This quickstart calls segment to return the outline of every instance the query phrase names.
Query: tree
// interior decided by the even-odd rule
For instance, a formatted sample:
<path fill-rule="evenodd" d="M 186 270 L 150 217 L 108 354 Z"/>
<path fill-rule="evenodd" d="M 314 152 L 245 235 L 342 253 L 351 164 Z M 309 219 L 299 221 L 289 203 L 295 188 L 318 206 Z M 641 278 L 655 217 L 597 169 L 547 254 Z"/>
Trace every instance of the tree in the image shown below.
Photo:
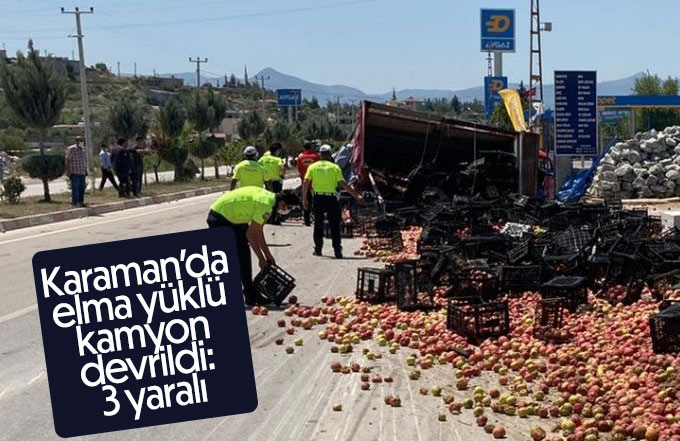
<path fill-rule="evenodd" d="M 175 173 L 174 180 L 179 181 L 184 180 L 183 166 L 188 157 L 188 151 L 186 148 L 186 132 L 187 127 L 186 120 L 186 111 L 178 99 L 174 98 L 168 101 L 160 110 L 157 117 L 157 132 L 152 146 L 156 150 L 159 160 L 154 169 L 158 183 L 158 177 L 157 170 L 161 160 L 165 160 L 175 166 Z"/>
<path fill-rule="evenodd" d="M 273 140 L 280 142 L 285 145 L 290 137 L 291 131 L 289 125 L 282 121 L 277 121 L 272 130 Z"/>
<path fill-rule="evenodd" d="M 3 60 L 0 65 L 0 75 L 7 104 L 12 110 L 16 117 L 25 125 L 36 130 L 39 134 L 40 160 L 47 161 L 44 144 L 49 128 L 58 122 L 66 99 L 65 78 L 54 65 L 50 57 L 44 58 L 39 56 L 39 51 L 33 48 L 33 41 L 29 39 L 27 56 L 17 51 L 17 61 L 15 66 L 9 68 Z M 50 202 L 49 183 L 49 175 L 45 174 L 39 176 L 43 183 L 44 201 Z"/>
<path fill-rule="evenodd" d="M 0 149 L 9 154 L 13 154 L 25 150 L 26 146 L 23 133 L 22 131 L 15 128 L 10 128 L 3 130 L 0 134 Z"/>
<path fill-rule="evenodd" d="M 462 108 L 461 104 L 457 95 L 454 95 L 451 102 L 451 107 L 456 116 L 460 115 Z"/>
<path fill-rule="evenodd" d="M 148 130 L 148 123 L 145 116 L 140 107 L 128 99 L 125 98 L 112 104 L 109 110 L 109 123 L 116 136 L 131 139 L 137 136 L 144 136 Z"/>
<path fill-rule="evenodd" d="M 214 139 L 213 132 L 221 125 L 226 115 L 227 109 L 227 105 L 223 98 L 220 95 L 214 94 L 211 90 L 207 97 L 207 101 L 208 105 L 212 110 L 208 129 Z M 219 151 L 219 147 L 213 155 L 214 168 L 215 172 L 215 178 L 219 180 L 219 164 L 217 152 Z"/>
<path fill-rule="evenodd" d="M 646 74 L 635 79 L 633 90 L 635 95 L 667 95 L 674 96 L 678 94 L 678 79 L 670 77 L 663 81 L 657 74 L 646 73 Z M 676 124 L 679 118 L 679 112 L 676 110 L 648 110 L 642 109 L 638 114 L 637 129 L 644 130 L 654 128 L 661 130 L 668 126 Z"/>
<path fill-rule="evenodd" d="M 232 73 L 229 78 L 228 87 L 233 88 L 235 88 L 239 86 L 238 81 L 235 75 L 235 74 Z"/>
<path fill-rule="evenodd" d="M 253 141 L 264 132 L 266 124 L 260 116 L 258 112 L 250 112 L 243 118 L 241 120 L 238 125 L 238 132 L 240 137 L 245 140 Z"/>
<path fill-rule="evenodd" d="M 310 108 L 313 109 L 319 109 L 320 107 L 318 100 L 315 96 L 313 96 L 310 102 Z"/>

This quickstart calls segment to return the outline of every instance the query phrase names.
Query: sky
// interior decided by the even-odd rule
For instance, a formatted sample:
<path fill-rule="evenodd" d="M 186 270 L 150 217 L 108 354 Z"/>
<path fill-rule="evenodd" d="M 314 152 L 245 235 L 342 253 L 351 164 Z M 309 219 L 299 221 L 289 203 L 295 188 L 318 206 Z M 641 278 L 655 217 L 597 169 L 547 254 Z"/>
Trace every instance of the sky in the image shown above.
<path fill-rule="evenodd" d="M 480 7 L 516 8 L 517 24 L 517 52 L 504 55 L 504 73 L 511 82 L 527 81 L 529 74 L 529 33 L 530 1 L 421 0 L 91 0 L 87 3 L 62 3 L 51 0 L 0 0 L 0 41 L 10 54 L 25 48 L 28 37 L 33 37 L 35 47 L 58 56 L 77 56 L 76 39 L 67 36 L 75 33 L 75 16 L 60 13 L 60 7 L 88 9 L 94 6 L 94 14 L 82 16 L 86 64 L 104 62 L 115 69 L 119 61 L 122 72 L 132 73 L 135 61 L 138 74 L 194 71 L 196 65 L 189 62 L 189 57 L 207 57 L 209 62 L 201 66 L 204 72 L 215 75 L 234 72 L 241 78 L 245 63 L 251 76 L 266 66 L 316 83 L 354 86 L 368 93 L 383 93 L 392 89 L 421 88 L 454 89 L 481 86 L 487 68 L 484 53 L 480 52 Z M 671 18 L 680 16 L 680 2 L 665 0 L 646 0 L 642 3 L 630 0 L 541 0 L 541 21 L 553 23 L 553 32 L 543 34 L 543 61 L 544 83 L 552 83 L 553 70 L 598 70 L 598 81 L 616 80 L 645 70 L 665 76 L 677 74 L 677 32 Z"/>

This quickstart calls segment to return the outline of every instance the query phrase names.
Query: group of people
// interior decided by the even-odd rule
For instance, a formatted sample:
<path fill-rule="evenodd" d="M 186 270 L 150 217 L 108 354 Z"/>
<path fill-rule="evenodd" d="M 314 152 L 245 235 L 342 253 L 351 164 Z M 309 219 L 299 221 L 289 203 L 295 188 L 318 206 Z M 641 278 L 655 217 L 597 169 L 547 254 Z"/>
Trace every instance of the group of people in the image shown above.
<path fill-rule="evenodd" d="M 118 192 L 120 197 L 137 197 L 141 195 L 143 174 L 144 170 L 143 157 L 145 146 L 145 138 L 141 136 L 136 138 L 134 147 L 128 147 L 126 139 L 120 138 L 111 153 L 107 144 L 102 142 L 99 154 L 101 176 L 99 190 L 103 192 L 107 179 Z M 84 196 L 86 185 L 86 177 L 88 173 L 88 158 L 83 136 L 77 136 L 74 144 L 66 148 L 65 163 L 65 170 L 71 184 L 72 205 L 76 207 L 85 207 Z"/>
<path fill-rule="evenodd" d="M 135 139 L 135 145 L 131 147 L 127 146 L 127 140 L 123 138 L 118 139 L 117 143 L 113 150 L 109 153 L 107 144 L 103 143 L 99 155 L 102 176 L 98 190 L 102 191 L 107 179 L 117 189 L 120 197 L 139 197 L 141 194 L 144 169 L 143 156 L 145 148 L 145 138 L 140 136 Z M 119 181 L 117 185 L 114 172 Z"/>
<path fill-rule="evenodd" d="M 327 219 L 330 229 L 335 258 L 343 258 L 340 233 L 341 211 L 339 199 L 339 189 L 345 190 L 359 203 L 363 203 L 363 199 L 346 181 L 342 170 L 333 160 L 331 146 L 323 145 L 316 149 L 315 143 L 307 142 L 296 163 L 302 184 L 301 194 L 292 190 L 282 190 L 285 167 L 282 156 L 283 150 L 281 143 L 274 143 L 260 159 L 257 147 L 249 146 L 243 152 L 244 160 L 235 166 L 230 190 L 222 195 L 211 205 L 207 220 L 209 228 L 228 226 L 234 231 L 240 264 L 241 278 L 246 305 L 269 304 L 269 300 L 258 294 L 253 283 L 251 256 L 251 248 L 255 253 L 261 270 L 276 263 L 264 238 L 263 228 L 266 223 L 280 223 L 280 216 L 285 216 L 294 208 L 303 206 L 305 225 L 311 225 L 310 211 L 314 213 L 314 256 L 322 256 L 324 220 Z"/>

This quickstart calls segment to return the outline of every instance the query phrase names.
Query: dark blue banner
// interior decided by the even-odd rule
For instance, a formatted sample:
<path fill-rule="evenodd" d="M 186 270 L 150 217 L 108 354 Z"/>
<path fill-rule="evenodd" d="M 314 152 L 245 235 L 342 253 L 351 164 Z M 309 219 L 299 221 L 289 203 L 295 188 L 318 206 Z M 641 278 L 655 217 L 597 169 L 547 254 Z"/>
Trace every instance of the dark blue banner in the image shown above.
<path fill-rule="evenodd" d="M 557 155 L 572 155 L 595 156 L 597 152 L 597 77 L 595 71 L 555 71 L 555 150 Z"/>
<path fill-rule="evenodd" d="M 257 408 L 257 396 L 234 235 L 230 228 L 225 227 L 40 252 L 34 255 L 33 265 L 55 430 L 60 437 L 68 437 L 251 412 Z"/>

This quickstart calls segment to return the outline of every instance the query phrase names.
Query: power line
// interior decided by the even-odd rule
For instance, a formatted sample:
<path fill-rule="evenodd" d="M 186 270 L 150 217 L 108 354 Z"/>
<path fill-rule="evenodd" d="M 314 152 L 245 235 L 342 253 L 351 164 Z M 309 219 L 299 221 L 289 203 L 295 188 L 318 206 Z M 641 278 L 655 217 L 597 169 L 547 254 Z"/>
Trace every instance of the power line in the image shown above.
<path fill-rule="evenodd" d="M 283 9 L 261 12 L 237 14 L 226 16 L 200 18 L 158 22 L 136 23 L 122 24 L 115 28 L 132 28 L 152 26 L 169 26 L 187 24 L 194 24 L 223 21 L 246 18 L 254 18 L 311 11 L 319 10 L 377 2 L 386 0 L 352 0 L 348 1 L 332 3 L 321 5 Z M 93 26 L 88 30 L 108 30 L 114 28 L 113 26 Z M 41 32 L 56 32 L 63 31 L 62 27 L 54 29 L 42 29 Z M 4 30 L 4 32 L 11 33 L 25 33 L 25 30 Z"/>

